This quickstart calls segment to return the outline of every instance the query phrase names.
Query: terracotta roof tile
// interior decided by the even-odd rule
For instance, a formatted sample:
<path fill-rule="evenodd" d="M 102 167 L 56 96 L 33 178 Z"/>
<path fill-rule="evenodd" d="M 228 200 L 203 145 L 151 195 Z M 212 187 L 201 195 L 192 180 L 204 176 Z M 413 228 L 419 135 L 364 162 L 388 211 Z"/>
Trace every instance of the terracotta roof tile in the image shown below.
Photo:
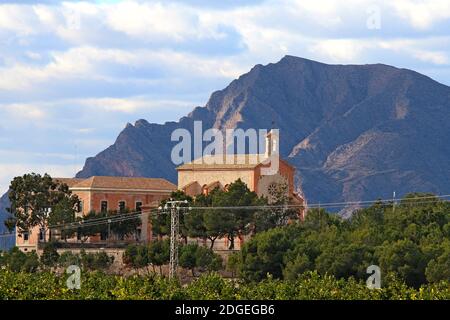
<path fill-rule="evenodd" d="M 178 187 L 166 180 L 161 178 L 126 177 L 98 176 L 94 176 L 87 179 L 82 180 L 70 187 L 74 189 L 82 188 L 97 189 L 104 189 L 137 190 L 171 190 L 175 191 Z"/>
<path fill-rule="evenodd" d="M 198 181 L 194 180 L 196 181 L 193 181 L 189 183 L 181 188 L 183 190 L 195 184 L 198 184 L 199 186 Z"/>
<path fill-rule="evenodd" d="M 267 158 L 263 155 L 257 154 L 238 154 L 232 155 L 229 160 L 225 155 L 221 154 L 222 155 L 205 156 L 197 159 L 193 161 L 182 165 L 176 168 L 178 170 L 191 170 L 204 169 L 208 170 L 221 169 L 253 169 L 263 163 Z M 279 158 L 280 162 L 284 163 L 288 166 L 293 169 L 294 168 L 290 163 L 283 159 Z"/>
<path fill-rule="evenodd" d="M 207 185 L 206 186 L 207 189 L 212 189 L 210 188 L 217 186 L 217 184 L 220 188 L 220 181 L 215 181 L 211 183 L 210 183 Z"/>
<path fill-rule="evenodd" d="M 59 183 L 63 183 L 70 187 L 71 187 L 83 181 L 85 179 L 73 178 L 53 178 L 54 181 Z"/>
<path fill-rule="evenodd" d="M 260 164 L 266 159 L 264 155 L 252 154 L 239 154 L 235 155 L 231 155 L 231 157 L 227 157 L 224 155 L 220 155 L 206 156 L 195 160 L 177 167 L 177 170 L 192 169 L 209 169 L 207 168 L 216 169 L 251 169 L 256 167 Z"/>

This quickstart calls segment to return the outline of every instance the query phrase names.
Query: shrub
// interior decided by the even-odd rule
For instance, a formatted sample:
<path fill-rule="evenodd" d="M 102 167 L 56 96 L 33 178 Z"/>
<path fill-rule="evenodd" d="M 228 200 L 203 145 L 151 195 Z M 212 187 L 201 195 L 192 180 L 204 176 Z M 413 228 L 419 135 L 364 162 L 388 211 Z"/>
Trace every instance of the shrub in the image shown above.
<path fill-rule="evenodd" d="M 57 251 L 57 246 L 55 242 L 49 242 L 44 245 L 43 252 L 41 256 L 40 260 L 43 265 L 47 267 L 52 267 L 56 265 L 58 263 L 59 255 Z"/>
<path fill-rule="evenodd" d="M 84 269 L 89 270 L 105 270 L 109 268 L 114 261 L 114 257 L 113 257 L 108 256 L 105 252 L 87 253 L 83 250 L 82 250 L 80 255 L 81 259 L 81 263 Z"/>
<path fill-rule="evenodd" d="M 67 251 L 60 254 L 58 262 L 59 266 L 66 268 L 72 265 L 76 265 L 81 266 L 81 259 L 80 255 L 72 253 L 73 252 Z"/>

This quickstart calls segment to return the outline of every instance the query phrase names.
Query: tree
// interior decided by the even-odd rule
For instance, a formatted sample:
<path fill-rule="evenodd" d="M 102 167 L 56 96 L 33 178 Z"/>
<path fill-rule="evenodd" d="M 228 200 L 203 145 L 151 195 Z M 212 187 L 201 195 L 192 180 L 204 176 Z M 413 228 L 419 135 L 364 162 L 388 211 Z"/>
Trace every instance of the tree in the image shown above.
<path fill-rule="evenodd" d="M 189 237 L 206 239 L 211 237 L 206 226 L 205 217 L 205 210 L 201 209 L 194 210 L 190 210 L 184 217 L 184 222 L 187 233 Z M 196 196 L 193 202 L 193 206 L 198 207 L 207 207 L 211 205 L 211 194 L 207 195 L 201 194 Z"/>
<path fill-rule="evenodd" d="M 63 199 L 56 204 L 51 212 L 48 217 L 48 225 L 55 227 L 52 229 L 59 229 L 61 237 L 61 239 L 66 240 L 74 235 L 75 231 L 73 228 L 69 229 L 64 227 L 65 224 L 69 224 L 75 222 L 75 213 L 76 209 L 74 205 L 73 200 L 68 197 L 64 197 Z M 60 228 L 56 227 L 61 224 Z"/>
<path fill-rule="evenodd" d="M 81 258 L 79 254 L 75 254 L 69 251 L 65 251 L 59 256 L 58 263 L 59 266 L 66 268 L 72 265 L 81 265 Z"/>
<path fill-rule="evenodd" d="M 237 208 L 235 209 L 227 209 L 215 210 L 215 214 L 214 218 L 218 220 L 218 230 L 214 230 L 218 233 L 226 234 L 230 244 L 229 249 L 234 250 L 234 241 L 235 237 L 244 235 L 249 233 L 251 229 L 251 224 L 254 220 L 254 210 L 250 210 L 247 208 Z M 245 183 L 239 179 L 232 183 L 231 183 L 226 191 L 215 192 L 212 196 L 212 205 L 215 207 L 238 207 L 253 206 L 259 204 L 259 199 L 256 193 L 249 190 Z"/>
<path fill-rule="evenodd" d="M 304 254 L 299 254 L 294 258 L 296 259 L 287 261 L 285 268 L 283 270 L 283 275 L 284 279 L 293 280 L 295 280 L 300 276 L 306 272 L 310 270 L 312 270 L 313 263 L 312 263 L 307 255 L 303 253 Z"/>
<path fill-rule="evenodd" d="M 393 243 L 385 243 L 377 249 L 377 255 L 379 258 L 380 268 L 386 272 L 393 271 L 400 275 L 406 282 L 409 285 L 417 287 L 421 284 L 425 282 L 425 274 L 426 261 L 424 256 L 419 247 L 410 240 L 406 239 L 404 240 L 399 240 Z"/>
<path fill-rule="evenodd" d="M 240 276 L 247 280 L 258 281 L 265 278 L 269 272 L 274 278 L 297 279 L 305 272 L 315 270 L 322 275 L 331 274 L 337 278 L 354 278 L 362 280 L 367 279 L 366 268 L 371 265 L 379 265 L 385 275 L 392 273 L 411 286 L 417 287 L 427 282 L 435 282 L 448 279 L 448 237 L 450 230 L 450 206 L 448 202 L 431 198 L 431 203 L 420 201 L 422 197 L 430 195 L 414 194 L 406 196 L 392 211 L 392 203 L 375 202 L 371 207 L 357 210 L 350 219 L 344 220 L 338 216 L 323 209 L 310 209 L 305 220 L 297 224 L 292 224 L 258 233 L 246 244 L 240 254 Z"/>
<path fill-rule="evenodd" d="M 112 256 L 108 256 L 108 254 L 104 251 L 92 253 L 87 253 L 83 249 L 80 254 L 80 257 L 81 263 L 84 269 L 92 271 L 95 270 L 103 270 L 107 269 L 111 266 L 114 261 L 114 257 Z"/>
<path fill-rule="evenodd" d="M 184 218 L 184 222 L 187 233 L 188 236 L 194 238 L 199 238 L 204 239 L 208 238 L 208 236 L 207 229 L 205 225 L 204 214 L 203 210 L 194 210 L 186 214 Z"/>
<path fill-rule="evenodd" d="M 117 219 L 117 214 L 122 214 L 124 215 L 130 213 L 129 209 L 126 209 L 120 213 L 116 210 L 110 210 L 106 212 L 99 212 L 91 211 L 86 215 L 77 219 L 79 225 L 72 227 L 72 230 L 77 232 L 79 236 L 83 238 L 83 242 L 87 240 L 90 236 L 100 235 L 104 238 L 115 236 L 118 240 L 123 240 L 127 237 L 136 234 L 138 228 L 142 223 L 141 218 L 132 214 L 128 217 L 124 216 L 123 219 Z M 90 220 L 96 220 L 95 223 L 90 224 Z"/>
<path fill-rule="evenodd" d="M 197 265 L 196 263 L 197 245 L 193 244 L 189 244 L 181 247 L 179 258 L 179 263 L 181 267 L 191 270 L 193 278 L 195 275 L 195 271 L 194 273 L 195 268 Z"/>
<path fill-rule="evenodd" d="M 263 198 L 259 199 L 260 205 L 270 204 L 273 208 L 257 211 L 255 215 L 255 232 L 259 232 L 286 225 L 291 221 L 298 220 L 299 218 L 299 208 L 292 208 L 288 206 L 293 204 L 292 198 L 289 195 L 289 187 L 287 183 L 283 182 L 279 183 L 272 183 L 269 187 L 268 194 L 269 192 L 268 198 Z"/>
<path fill-rule="evenodd" d="M 228 256 L 227 265 L 227 271 L 231 272 L 233 279 L 238 274 L 239 270 L 240 267 L 242 263 L 241 260 L 241 256 L 239 252 L 234 252 Z"/>
<path fill-rule="evenodd" d="M 108 214 L 107 212 L 96 212 L 92 210 L 82 217 L 79 217 L 76 221 L 78 224 L 76 231 L 78 235 L 82 240 L 80 241 L 84 242 L 88 240 L 90 236 L 94 236 L 100 234 L 106 235 L 108 231 L 107 227 L 107 221 L 105 218 L 107 218 Z M 90 220 L 94 220 L 94 219 L 98 221 L 102 221 L 106 223 L 99 223 L 89 224 Z"/>
<path fill-rule="evenodd" d="M 315 260 L 315 268 L 321 275 L 332 274 L 337 278 L 347 278 L 351 276 L 355 276 L 363 279 L 366 275 L 366 268 L 374 263 L 370 260 L 372 256 L 372 252 L 367 246 L 350 243 L 337 244 L 339 245 L 327 246 Z"/>
<path fill-rule="evenodd" d="M 230 222 L 226 214 L 226 213 L 211 209 L 206 208 L 213 206 L 213 199 L 215 198 L 224 192 L 216 188 L 206 195 L 203 194 L 196 196 L 194 205 L 197 207 L 205 207 L 205 209 L 193 210 L 186 218 L 188 230 L 192 235 L 196 234 L 203 238 L 210 239 L 210 249 L 213 249 L 216 239 L 226 236 L 226 229 L 225 224 Z"/>
<path fill-rule="evenodd" d="M 200 209 L 191 210 L 180 216 L 181 234 L 182 232 L 186 244 L 186 236 L 197 237 L 211 240 L 210 250 L 214 247 L 215 242 L 218 238 L 227 237 L 230 243 L 229 249 L 234 249 L 234 242 L 236 237 L 241 237 L 255 230 L 256 221 L 262 221 L 264 216 L 255 214 L 259 210 L 246 208 L 241 207 L 256 206 L 267 204 L 267 200 L 263 198 L 259 198 L 256 193 L 249 190 L 245 183 L 238 179 L 225 190 L 220 190 L 218 187 L 207 194 L 196 195 L 193 206 Z M 154 219 L 153 224 L 157 234 L 162 235 L 168 234 L 170 223 L 170 217 L 166 216 L 160 216 Z M 179 192 L 175 197 L 182 200 L 186 197 L 183 193 Z M 275 226 L 280 218 L 278 217 L 271 220 L 277 220 L 270 225 Z M 271 212 L 272 217 L 277 215 Z M 223 207 L 231 207 L 229 210 Z M 221 210 L 216 208 L 221 206 Z M 282 209 L 283 214 L 287 214 Z"/>
<path fill-rule="evenodd" d="M 150 263 L 149 254 L 149 247 L 145 245 L 129 245 L 125 251 L 123 256 L 123 260 L 126 265 L 130 267 L 138 269 L 148 267 Z M 153 272 L 155 272 L 154 265 L 153 267 Z"/>
<path fill-rule="evenodd" d="M 26 174 L 21 177 L 15 177 L 11 183 L 10 187 L 9 196 L 11 207 L 7 210 L 12 214 L 14 221 L 14 225 L 16 226 L 19 233 L 28 231 L 37 226 L 44 232 L 43 240 L 45 241 L 45 230 L 47 229 L 49 218 L 52 214 L 54 207 L 64 200 L 66 205 L 74 208 L 79 201 L 77 196 L 72 194 L 66 184 L 55 181 L 47 174 L 43 176 L 33 173 Z M 7 226 L 11 227 L 12 224 L 10 220 Z M 54 219 L 52 222 L 56 222 Z"/>
<path fill-rule="evenodd" d="M 17 248 L 18 247 L 14 247 L 8 252 L 3 255 L 4 263 L 9 270 L 13 272 L 25 272 L 32 273 L 37 271 L 39 267 L 39 259 L 35 251 L 28 253 L 24 253 Z"/>
<path fill-rule="evenodd" d="M 217 271 L 222 269 L 223 267 L 223 261 L 221 256 L 217 254 L 212 250 L 201 246 L 197 246 L 196 260 L 196 264 L 197 268 L 201 269 L 201 271 Z"/>
<path fill-rule="evenodd" d="M 284 265 L 284 257 L 287 251 L 293 248 L 294 240 L 298 233 L 294 225 L 286 228 L 276 228 L 255 235 L 253 239 L 245 244 L 241 251 L 241 260 L 240 273 L 244 279 L 251 281 L 259 281 L 265 278 L 269 274 L 276 278 L 281 278 L 282 276 Z"/>
<path fill-rule="evenodd" d="M 160 240 L 158 241 L 154 241 L 149 244 L 148 249 L 148 255 L 149 263 L 150 263 L 154 266 L 159 266 L 161 276 L 162 274 L 162 266 L 168 264 L 170 259 L 170 241 L 168 240 Z"/>
<path fill-rule="evenodd" d="M 21 268 L 21 271 L 29 273 L 33 273 L 39 270 L 39 259 L 37 254 L 34 250 L 33 252 L 29 253 L 26 254 L 26 258 Z"/>
<path fill-rule="evenodd" d="M 112 234 L 116 236 L 118 239 L 123 240 L 127 237 L 136 234 L 137 230 L 142 224 L 141 218 L 138 216 L 135 217 L 131 216 L 124 220 L 113 221 L 110 226 L 110 230 Z M 115 215 L 120 214 L 127 214 L 131 211 L 127 207 L 123 212 L 113 211 L 108 211 L 107 216 L 108 217 L 114 218 Z M 109 226 L 105 225 L 105 229 Z"/>
<path fill-rule="evenodd" d="M 430 282 L 438 282 L 444 280 L 450 282 L 450 246 L 448 242 L 445 251 L 437 258 L 433 259 L 429 262 L 425 272 L 427 280 Z"/>
<path fill-rule="evenodd" d="M 43 252 L 40 259 L 41 263 L 45 266 L 50 267 L 54 267 L 58 262 L 60 256 L 59 255 L 57 251 L 57 246 L 55 242 L 49 242 L 47 243 L 46 243 L 43 249 Z"/>
<path fill-rule="evenodd" d="M 195 269 L 198 268 L 204 270 L 212 271 L 216 271 L 222 268 L 222 261 L 221 257 L 216 254 L 211 250 L 207 248 L 199 246 L 196 244 L 189 244 L 181 247 L 179 261 L 181 267 L 191 270 L 193 278 L 195 275 Z"/>
<path fill-rule="evenodd" d="M 226 236 L 230 229 L 232 229 L 232 221 L 227 213 L 223 211 L 211 210 L 205 210 L 203 213 L 203 220 L 205 231 L 206 236 L 210 241 L 210 249 L 214 249 L 215 242 L 217 239 Z"/>
<path fill-rule="evenodd" d="M 187 244 L 187 237 L 189 236 L 189 232 L 185 224 L 185 216 L 188 212 L 188 207 L 193 201 L 192 197 L 188 196 L 181 189 L 176 191 L 172 192 L 170 198 L 162 201 L 161 200 L 160 207 L 164 209 L 158 214 L 151 217 L 151 220 L 153 233 L 161 237 L 170 234 L 170 222 L 171 224 L 170 205 L 166 207 L 167 201 L 187 201 L 187 204 L 178 204 L 178 208 L 179 207 L 183 208 L 179 212 L 179 227 L 181 239 L 182 237 Z"/>

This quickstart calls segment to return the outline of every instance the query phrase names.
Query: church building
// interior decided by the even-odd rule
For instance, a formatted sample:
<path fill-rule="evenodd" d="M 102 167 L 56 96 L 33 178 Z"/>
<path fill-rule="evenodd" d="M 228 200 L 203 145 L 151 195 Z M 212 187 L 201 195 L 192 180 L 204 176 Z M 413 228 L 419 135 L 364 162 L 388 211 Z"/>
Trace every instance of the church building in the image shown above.
<path fill-rule="evenodd" d="M 261 154 L 253 154 L 215 155 L 203 157 L 182 165 L 177 168 L 178 174 L 178 188 L 190 196 L 194 196 L 200 194 L 206 194 L 216 188 L 223 190 L 230 184 L 240 179 L 247 185 L 250 190 L 255 192 L 260 196 L 267 196 L 270 201 L 271 189 L 276 184 L 286 184 L 288 195 L 295 204 L 304 205 L 304 199 L 295 192 L 294 182 L 295 168 L 286 161 L 279 157 L 278 144 L 279 138 L 273 130 L 266 135 L 266 142 L 265 153 Z M 304 210 L 300 210 L 301 217 L 302 219 Z"/>

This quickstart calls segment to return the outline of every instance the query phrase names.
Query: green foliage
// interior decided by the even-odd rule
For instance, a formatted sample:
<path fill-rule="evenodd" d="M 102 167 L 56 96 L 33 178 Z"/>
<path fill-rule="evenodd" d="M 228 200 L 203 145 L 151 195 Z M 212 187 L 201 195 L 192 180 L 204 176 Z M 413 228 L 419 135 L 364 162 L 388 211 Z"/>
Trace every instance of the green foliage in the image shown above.
<path fill-rule="evenodd" d="M 351 277 L 362 280 L 367 279 L 366 268 L 373 264 L 381 266 L 382 274 L 394 273 L 409 285 L 417 288 L 428 281 L 436 283 L 440 281 L 449 279 L 450 251 L 449 225 L 450 219 L 450 204 L 426 194 L 412 194 L 407 196 L 393 209 L 392 204 L 378 202 L 368 208 L 359 210 L 347 221 L 334 214 L 328 213 L 323 209 L 310 209 L 304 222 L 270 230 L 258 234 L 243 246 L 238 273 L 247 281 L 262 281 L 269 274 L 276 279 L 298 279 L 304 272 L 317 270 L 320 275 L 330 274 L 340 279 L 347 279 Z M 420 199 L 427 196 L 427 201 Z"/>
<path fill-rule="evenodd" d="M 14 246 L 9 252 L 5 252 L 2 254 L 1 265 L 7 269 L 13 272 L 36 272 L 39 267 L 39 259 L 36 252 L 24 253 Z"/>
<path fill-rule="evenodd" d="M 125 251 L 123 256 L 123 260 L 125 264 L 129 267 L 136 268 L 142 268 L 146 267 L 150 265 L 153 266 L 153 271 L 155 266 L 160 267 L 160 274 L 162 274 L 161 267 L 169 262 L 170 254 L 170 243 L 167 239 L 162 241 L 154 241 L 146 245 L 129 245 Z"/>
<path fill-rule="evenodd" d="M 218 271 L 222 269 L 223 267 L 223 260 L 221 256 L 213 252 L 213 250 L 200 246 L 198 246 L 196 256 L 196 262 L 197 268 L 198 268 L 202 271 Z"/>
<path fill-rule="evenodd" d="M 28 253 L 26 255 L 26 259 L 25 259 L 21 268 L 22 271 L 27 272 L 34 272 L 38 271 L 40 265 L 39 264 L 39 259 L 37 254 L 33 251 L 34 252 Z"/>
<path fill-rule="evenodd" d="M 188 245 L 183 246 L 180 251 L 181 251 L 179 255 L 179 263 L 181 267 L 192 270 L 193 276 L 194 274 L 194 269 L 196 266 L 196 260 L 197 246 L 192 244 L 188 244 Z"/>
<path fill-rule="evenodd" d="M 56 226 L 60 224 L 62 225 L 75 222 L 75 208 L 72 198 L 64 197 L 57 203 L 55 205 L 50 215 L 49 215 L 47 223 L 51 226 Z M 63 229 L 59 229 L 62 239 L 66 240 L 74 235 L 74 229 L 67 229 L 61 228 Z"/>
<path fill-rule="evenodd" d="M 79 201 L 77 196 L 71 194 L 67 185 L 53 180 L 47 173 L 43 176 L 38 174 L 33 173 L 27 174 L 20 177 L 15 177 L 10 185 L 9 198 L 12 206 L 7 210 L 12 214 L 14 223 L 10 219 L 6 225 L 10 228 L 16 226 L 18 232 L 25 232 L 37 226 L 44 230 L 48 226 L 49 222 L 56 223 L 61 222 L 65 219 L 74 217 L 76 205 Z M 57 209 L 55 213 L 53 209 Z"/>
<path fill-rule="evenodd" d="M 241 251 L 241 260 L 240 273 L 244 279 L 252 281 L 257 281 L 265 278 L 268 273 L 278 278 L 282 277 L 284 254 L 291 248 L 293 240 L 297 237 L 296 229 L 293 225 L 285 228 L 287 229 L 279 228 L 273 229 L 256 235 L 252 240 L 245 244 Z"/>
<path fill-rule="evenodd" d="M 241 257 L 240 253 L 236 252 L 234 252 L 228 256 L 226 270 L 232 273 L 232 276 L 233 278 L 238 274 L 239 270 L 240 267 L 242 263 L 241 261 Z"/>
<path fill-rule="evenodd" d="M 268 199 L 263 197 L 259 198 L 255 192 L 250 191 L 244 182 L 239 179 L 229 185 L 226 191 L 217 188 L 206 194 L 197 195 L 194 200 L 180 191 L 172 193 L 171 198 L 175 200 L 187 200 L 189 205 L 199 209 L 181 211 L 180 220 L 180 231 L 182 236 L 186 241 L 188 237 L 202 238 L 211 240 L 211 250 L 216 239 L 227 237 L 230 245 L 229 249 L 234 249 L 235 238 L 269 229 L 275 227 L 285 225 L 291 220 L 299 218 L 296 210 L 281 208 L 270 210 L 237 208 L 232 210 L 222 209 L 207 209 L 211 207 L 223 207 L 261 206 L 268 204 Z M 170 216 L 167 209 L 165 213 L 152 217 L 152 226 L 154 234 L 161 236 L 168 235 L 170 230 Z M 290 203 L 291 199 L 287 197 L 286 185 L 282 185 L 274 189 L 271 199 L 271 203 L 279 206 Z M 166 201 L 161 201 L 161 207 L 165 206 Z"/>
<path fill-rule="evenodd" d="M 382 269 L 382 270 L 395 272 L 399 274 L 401 278 L 406 280 L 407 283 L 417 286 L 425 282 L 425 269 L 427 262 L 419 246 L 410 240 L 406 239 L 404 240 L 399 240 L 392 243 L 386 243 L 378 248 L 379 254 L 377 251 L 378 260 Z"/>
<path fill-rule="evenodd" d="M 170 253 L 170 243 L 167 239 L 163 241 L 155 241 L 148 244 L 147 246 L 143 245 L 132 245 L 128 246 L 124 253 L 123 258 L 124 263 L 129 267 L 136 268 L 143 268 L 151 265 L 160 267 L 160 274 L 162 274 L 161 267 L 169 263 Z M 222 268 L 222 259 L 210 249 L 193 244 L 182 245 L 179 252 L 179 260 L 180 266 L 191 270 L 194 276 L 195 274 L 195 269 L 199 269 L 201 271 L 216 271 Z"/>
<path fill-rule="evenodd" d="M 307 255 L 303 253 L 302 255 L 302 253 L 295 256 L 294 260 L 288 260 L 284 269 L 283 270 L 283 277 L 286 279 L 290 280 L 294 280 L 298 278 L 300 276 L 307 271 L 312 269 L 312 263 Z"/>
<path fill-rule="evenodd" d="M 222 260 L 220 256 L 216 254 L 211 250 L 207 248 L 200 246 L 196 244 L 189 244 L 181 247 L 180 251 L 179 262 L 181 267 L 188 269 L 192 271 L 193 276 L 195 276 L 195 269 L 197 268 L 203 271 L 216 271 L 222 269 Z"/>
<path fill-rule="evenodd" d="M 67 274 L 58 275 L 48 272 L 31 273 L 21 272 L 14 272 L 2 269 L 0 273 L 0 300 L 94 300 L 242 300 L 374 300 L 418 300 L 427 299 L 434 300 L 439 299 L 446 300 L 450 299 L 450 285 L 447 281 L 423 286 L 416 289 L 407 286 L 395 276 L 390 275 L 382 289 L 376 290 L 369 290 L 363 281 L 358 281 L 353 278 L 347 280 L 339 279 L 329 275 L 322 276 L 315 272 L 306 273 L 294 281 L 274 279 L 270 277 L 259 283 L 247 283 L 225 279 L 214 273 L 205 274 L 187 285 L 182 285 L 177 281 L 154 275 L 125 277 L 105 274 L 98 272 L 81 272 L 81 290 L 69 290 L 66 285 Z"/>
<path fill-rule="evenodd" d="M 225 279 L 216 273 L 210 273 L 202 276 L 197 279 L 189 284 L 185 289 L 185 295 L 187 299 L 194 300 L 232 300 L 236 299 L 235 287 L 233 282 Z"/>
<path fill-rule="evenodd" d="M 450 282 L 450 247 L 449 242 L 447 242 L 445 250 L 441 255 L 433 259 L 429 262 L 425 272 L 427 280 L 430 282 L 438 282 L 444 280 Z"/>
<path fill-rule="evenodd" d="M 40 262 L 45 266 L 48 267 L 52 267 L 56 265 L 57 265 L 60 256 L 59 255 L 57 251 L 57 247 L 56 243 L 52 242 L 51 242 L 44 244 L 43 252 L 40 258 Z"/>
<path fill-rule="evenodd" d="M 193 201 L 192 197 L 188 196 L 181 189 L 176 191 L 172 192 L 170 198 L 162 201 L 159 206 L 165 210 L 159 213 L 161 214 L 151 216 L 152 229 L 153 233 L 160 236 L 164 236 L 170 234 L 170 205 L 166 209 L 166 204 L 168 200 L 179 201 L 187 201 L 187 204 L 179 204 L 180 207 L 186 208 L 187 213 L 187 208 Z M 180 235 L 186 240 L 189 233 L 190 232 L 187 228 L 185 222 L 185 216 L 183 211 L 180 217 Z"/>
<path fill-rule="evenodd" d="M 82 267 L 86 270 L 104 270 L 109 268 L 114 261 L 114 257 L 113 256 L 109 256 L 104 252 L 86 253 L 83 249 L 80 254 L 81 261 Z"/>
<path fill-rule="evenodd" d="M 118 240 L 124 240 L 125 237 L 130 236 L 136 233 L 139 226 L 141 226 L 142 222 L 140 217 L 131 216 L 124 220 L 114 221 L 114 217 L 119 214 L 125 214 L 129 213 L 131 215 L 130 211 L 127 208 L 121 212 L 114 210 L 110 210 L 106 212 L 99 212 L 91 211 L 84 216 L 77 219 L 81 227 L 72 229 L 79 234 L 83 241 L 87 240 L 89 237 L 97 235 L 103 235 L 106 239 L 109 233 L 110 238 Z M 89 225 L 88 223 L 94 219 L 102 219 L 102 223 Z M 111 218 L 111 223 L 109 223 L 107 218 Z"/>
<path fill-rule="evenodd" d="M 73 253 L 69 251 L 64 251 L 59 257 L 58 261 L 58 265 L 64 268 L 66 268 L 72 265 L 82 266 L 81 265 L 81 259 L 80 255 L 76 254 Z"/>
<path fill-rule="evenodd" d="M 292 199 L 289 195 L 289 185 L 286 183 L 272 183 L 269 187 L 268 194 L 269 192 L 268 199 L 259 199 L 260 204 L 263 205 L 267 203 L 274 207 L 266 210 L 260 210 L 255 213 L 254 224 L 255 232 L 259 232 L 287 225 L 290 221 L 297 220 L 299 214 L 298 209 L 286 207 L 283 206 L 292 204 Z"/>
<path fill-rule="evenodd" d="M 160 274 L 162 274 L 162 266 L 168 263 L 170 259 L 170 241 L 168 240 L 164 240 L 160 241 L 155 241 L 150 243 L 148 247 L 148 255 L 149 263 L 154 266 L 158 266 L 160 269 Z"/>
<path fill-rule="evenodd" d="M 229 249 L 234 250 L 234 240 L 236 236 L 241 236 L 247 234 L 251 231 L 250 227 L 254 221 L 255 212 L 245 209 L 241 209 L 225 210 L 214 210 L 214 219 L 220 221 L 219 228 L 220 232 L 227 235 L 230 244 Z M 219 207 L 232 207 L 253 206 L 261 204 L 263 200 L 259 199 L 256 193 L 249 190 L 245 183 L 239 179 L 228 186 L 227 191 L 219 191 L 212 194 L 212 206 Z"/>

